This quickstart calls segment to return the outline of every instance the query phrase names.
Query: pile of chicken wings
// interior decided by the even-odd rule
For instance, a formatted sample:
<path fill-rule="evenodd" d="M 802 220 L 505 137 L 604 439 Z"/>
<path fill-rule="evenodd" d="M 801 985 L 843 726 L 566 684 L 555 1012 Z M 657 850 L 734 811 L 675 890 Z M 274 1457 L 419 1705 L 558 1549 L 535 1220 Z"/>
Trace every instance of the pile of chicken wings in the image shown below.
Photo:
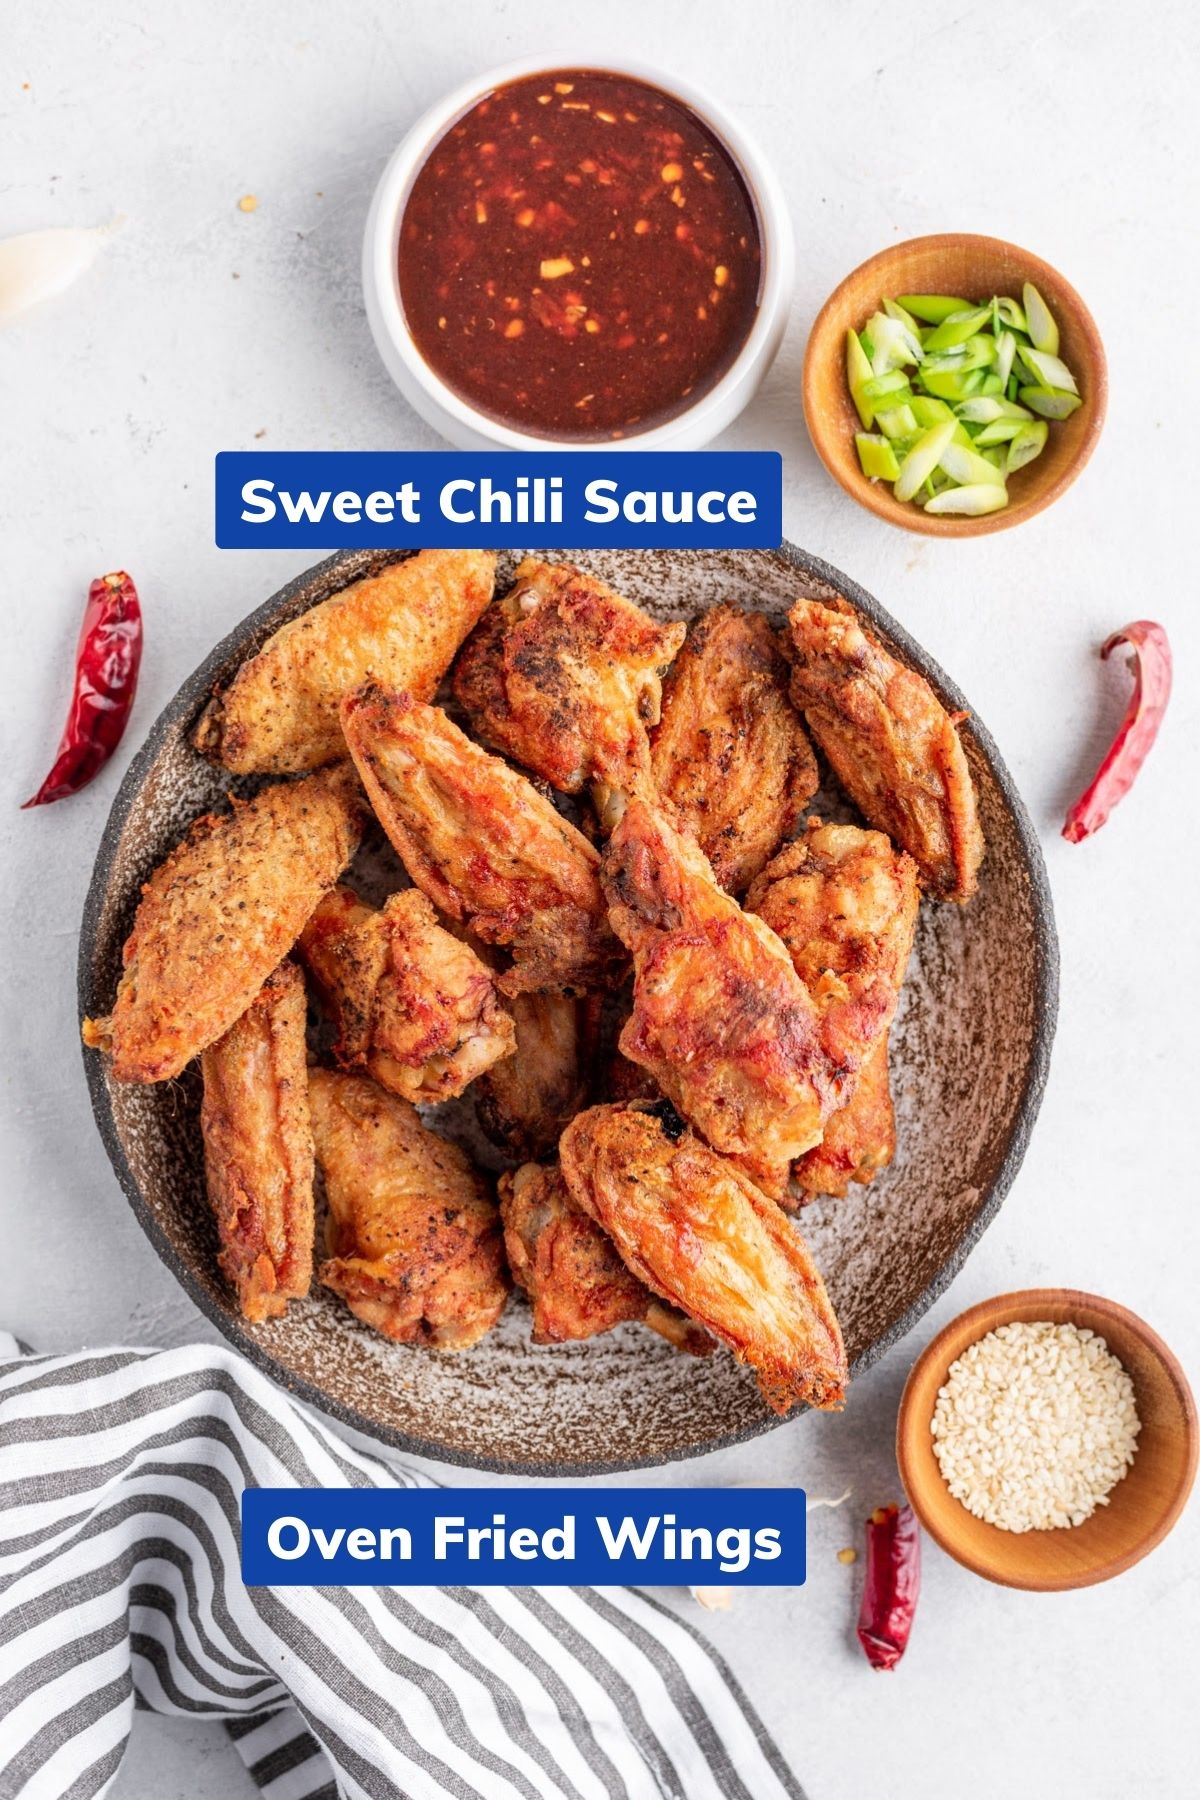
<path fill-rule="evenodd" d="M 792 1212 L 807 1200 L 868 1182 L 895 1154 L 887 1043 L 923 897 L 963 903 L 972 896 L 984 847 L 957 718 L 837 600 L 801 599 L 781 631 L 762 613 L 725 604 L 665 626 L 582 569 L 527 559 L 499 597 L 490 552 L 424 551 L 354 584 L 276 632 L 204 709 L 194 746 L 233 774 L 280 777 L 196 824 L 144 886 L 111 1015 L 84 1023 L 85 1042 L 110 1055 L 116 1080 L 165 1082 L 200 1058 L 205 1167 L 224 1271 L 249 1322 L 277 1317 L 311 1288 L 320 1170 L 326 1207 L 318 1281 L 387 1338 L 449 1350 L 473 1346 L 501 1316 L 514 1280 L 528 1295 L 536 1344 L 582 1338 L 637 1320 L 693 1356 L 724 1346 L 752 1369 L 771 1408 L 840 1406 L 848 1373 L 838 1321 Z M 479 1122 L 510 1162 L 497 1186 L 419 1112 L 471 1090 Z M 376 909 L 342 880 L 374 820 L 411 880 Z M 818 753 L 865 824 L 809 816 L 820 777 Z M 318 1063 L 309 1051 L 314 1008 L 329 1046 Z"/>

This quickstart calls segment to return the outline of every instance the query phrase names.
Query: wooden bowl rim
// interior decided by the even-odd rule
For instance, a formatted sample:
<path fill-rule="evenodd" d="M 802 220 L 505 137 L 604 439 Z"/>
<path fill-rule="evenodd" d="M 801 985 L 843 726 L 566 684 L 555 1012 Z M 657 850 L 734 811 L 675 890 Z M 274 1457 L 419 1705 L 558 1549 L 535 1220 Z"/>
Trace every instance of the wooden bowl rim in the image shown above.
<path fill-rule="evenodd" d="M 1085 1291 L 1066 1287 L 1042 1287 L 1009 1292 L 975 1304 L 949 1322 L 928 1345 L 911 1369 L 901 1397 L 896 1430 L 896 1457 L 903 1489 L 923 1529 L 958 1563 L 994 1583 L 1026 1591 L 1054 1593 L 1098 1584 L 1121 1574 L 1144 1558 L 1168 1536 L 1183 1512 L 1195 1480 L 1200 1443 L 1196 1403 L 1181 1363 L 1159 1334 L 1139 1315 L 1117 1302 Z M 914 1449 L 918 1433 L 928 1430 L 928 1421 L 916 1418 L 915 1387 L 930 1365 L 944 1359 L 946 1367 L 961 1351 L 1002 1324 L 1034 1317 L 1038 1309 L 1068 1309 L 1076 1322 L 1093 1331 L 1107 1319 L 1123 1325 L 1161 1366 L 1178 1404 L 1187 1446 L 1184 1465 L 1173 1495 L 1156 1522 L 1132 1548 L 1080 1572 L 1034 1579 L 1012 1575 L 948 1539 L 925 1510 L 924 1497 L 926 1479 L 917 1462 Z M 994 1535 L 1001 1554 L 1012 1535 L 995 1529 Z"/>
<path fill-rule="evenodd" d="M 862 507 L 892 526 L 922 535 L 946 538 L 970 538 L 1008 529 L 1044 511 L 1071 486 L 1091 458 L 1106 418 L 1108 391 L 1107 360 L 1095 318 L 1073 285 L 1043 258 L 1008 241 L 984 234 L 936 233 L 909 239 L 876 253 L 848 273 L 829 296 L 815 318 L 807 339 L 802 376 L 802 405 L 811 442 L 828 473 Z M 872 482 L 860 474 L 849 480 L 825 448 L 833 428 L 819 413 L 816 393 L 818 341 L 828 318 L 851 285 L 870 272 L 882 271 L 903 253 L 916 249 L 977 246 L 1021 261 L 1042 286 L 1063 296 L 1074 310 L 1095 365 L 1093 393 L 1090 398 L 1088 426 L 1072 460 L 1041 493 L 979 518 L 928 515 L 919 507 L 896 501 L 885 484 Z"/>

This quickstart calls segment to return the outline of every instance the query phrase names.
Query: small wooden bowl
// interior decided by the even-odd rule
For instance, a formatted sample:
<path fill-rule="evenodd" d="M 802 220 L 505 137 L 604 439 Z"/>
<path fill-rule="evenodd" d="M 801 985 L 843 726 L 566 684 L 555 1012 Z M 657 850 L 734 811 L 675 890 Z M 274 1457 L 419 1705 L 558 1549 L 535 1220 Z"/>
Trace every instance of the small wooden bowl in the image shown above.
<path fill-rule="evenodd" d="M 1171 1531 L 1188 1498 L 1197 1468 L 1198 1435 L 1196 1406 L 1183 1370 L 1170 1350 L 1143 1320 L 1114 1302 L 1071 1289 L 1047 1288 L 1010 1293 L 974 1306 L 951 1323 L 931 1342 L 911 1371 L 901 1402 L 897 1431 L 897 1458 L 904 1489 L 921 1524 L 946 1552 L 972 1571 L 1005 1586 L 1038 1591 L 1056 1591 L 1091 1585 L 1120 1574 L 1147 1555 Z M 1103 1505 L 1081 1527 L 1012 1533 L 975 1518 L 949 1493 L 934 1455 L 930 1426 L 938 1392 L 951 1365 L 970 1345 L 1004 1323 L 1037 1321 L 1070 1322 L 1101 1335 L 1132 1377 L 1141 1426 L 1134 1463 Z"/>
<path fill-rule="evenodd" d="M 967 234 L 940 234 L 906 241 L 881 252 L 855 269 L 833 292 L 816 319 L 807 344 L 803 374 L 803 407 L 812 443 L 829 472 L 855 500 L 882 519 L 908 530 L 938 537 L 972 537 L 1009 528 L 1043 511 L 1069 487 L 1091 456 L 1105 419 L 1107 400 L 1107 364 L 1095 321 L 1075 289 L 1044 260 L 1003 240 Z M 1043 453 L 1011 479 L 1009 504 L 1001 511 L 975 518 L 927 514 L 917 503 L 896 501 L 889 483 L 869 481 L 861 472 L 854 440 L 861 424 L 847 386 L 845 370 L 845 331 L 861 328 L 886 297 L 923 293 L 953 294 L 974 301 L 1005 293 L 1019 300 L 1024 281 L 1031 280 L 1043 294 L 1060 328 L 1061 354 L 1075 375 L 1084 404 L 1067 420 L 1053 423 Z"/>

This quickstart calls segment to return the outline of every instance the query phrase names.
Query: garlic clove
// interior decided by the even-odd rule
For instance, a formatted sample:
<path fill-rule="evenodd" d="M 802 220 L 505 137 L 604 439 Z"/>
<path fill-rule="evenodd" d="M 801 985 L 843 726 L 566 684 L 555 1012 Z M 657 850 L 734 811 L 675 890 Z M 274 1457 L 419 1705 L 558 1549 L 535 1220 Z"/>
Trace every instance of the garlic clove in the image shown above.
<path fill-rule="evenodd" d="M 39 303 L 63 292 L 90 267 L 106 241 L 124 222 L 120 217 L 109 224 L 98 228 L 53 228 L 0 240 L 0 323 Z"/>

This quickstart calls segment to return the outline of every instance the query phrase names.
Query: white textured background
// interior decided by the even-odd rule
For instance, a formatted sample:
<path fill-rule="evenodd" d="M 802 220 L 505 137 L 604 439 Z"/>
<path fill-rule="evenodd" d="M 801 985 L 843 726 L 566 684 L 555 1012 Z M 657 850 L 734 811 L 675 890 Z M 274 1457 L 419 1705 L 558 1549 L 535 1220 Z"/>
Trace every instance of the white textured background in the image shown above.
<path fill-rule="evenodd" d="M 284 553 L 218 553 L 212 546 L 211 457 L 219 448 L 426 447 L 434 441 L 390 388 L 371 347 L 357 291 L 358 242 L 373 180 L 410 120 L 443 91 L 493 62 L 537 51 L 591 59 L 630 50 L 714 89 L 766 145 L 790 193 L 800 252 L 792 330 L 763 394 L 726 441 L 784 452 L 787 534 L 872 589 L 959 681 L 998 740 L 1043 835 L 1064 953 L 1061 1022 L 1047 1099 L 1024 1169 L 997 1222 L 938 1308 L 853 1393 L 843 1417 L 810 1419 L 678 1472 L 683 1480 L 799 1480 L 815 1494 L 854 1484 L 853 1514 L 814 1514 L 808 1588 L 743 1596 L 732 1614 L 705 1620 L 815 1800 L 987 1800 L 1022 1792 L 1074 1800 L 1183 1795 L 1195 1770 L 1197 1506 L 1154 1557 L 1106 1588 L 1042 1599 L 986 1587 L 929 1547 L 920 1617 L 906 1663 L 886 1680 L 871 1674 L 851 1641 L 859 1572 L 834 1561 L 864 1513 L 896 1490 L 889 1437 L 909 1363 L 939 1325 L 975 1299 L 1048 1281 L 1097 1289 L 1140 1310 L 1200 1373 L 1196 1316 L 1196 707 L 1197 259 L 1199 14 L 1192 4 L 954 4 L 602 0 L 577 33 L 561 1 L 328 6 L 310 1 L 99 7 L 80 3 L 6 8 L 0 38 L 0 233 L 128 215 L 126 229 L 84 283 L 0 336 L 5 693 L 0 708 L 0 887 L 3 916 L 0 1322 L 43 1349 L 119 1341 L 177 1343 L 209 1330 L 141 1237 L 109 1169 L 91 1119 L 75 1041 L 74 968 L 78 921 L 96 842 L 126 760 L 160 707 L 216 639 L 302 564 Z M 854 508 L 814 460 L 797 399 L 805 331 L 825 295 L 852 266 L 888 242 L 938 228 L 986 231 L 1026 244 L 1065 271 L 1093 307 L 1111 359 L 1110 420 L 1092 467 L 1056 509 L 1010 534 L 946 545 L 897 533 Z M 85 797 L 40 813 L 17 813 L 54 751 L 86 581 L 114 565 L 135 573 L 149 620 L 143 685 L 126 750 Z M 1066 847 L 1056 829 L 1118 715 L 1128 682 L 1094 655 L 1109 629 L 1144 613 L 1164 619 L 1176 644 L 1179 681 L 1167 727 L 1136 793 L 1092 844 Z M 249 1791 L 219 1728 L 139 1719 L 119 1795 L 197 1800 Z"/>

